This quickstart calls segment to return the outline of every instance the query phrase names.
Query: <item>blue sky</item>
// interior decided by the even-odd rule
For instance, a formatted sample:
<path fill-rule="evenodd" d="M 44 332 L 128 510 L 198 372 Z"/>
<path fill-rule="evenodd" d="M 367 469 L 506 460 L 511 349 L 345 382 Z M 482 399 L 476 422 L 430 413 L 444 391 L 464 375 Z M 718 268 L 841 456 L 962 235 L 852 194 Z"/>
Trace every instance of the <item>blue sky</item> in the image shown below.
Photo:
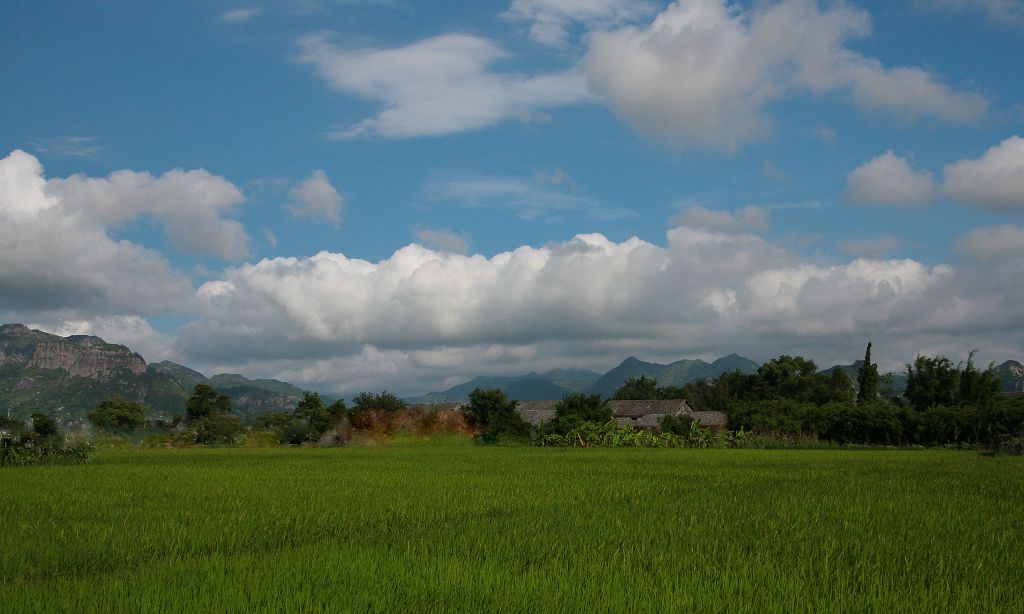
<path fill-rule="evenodd" d="M 1024 260 L 1024 3 L 1016 0 L 902 0 L 897 2 L 556 0 L 473 2 L 279 0 L 272 2 L 50 2 L 8 6 L 0 30 L 5 85 L 0 104 L 0 317 L 61 333 L 92 333 L 133 346 L 151 360 L 170 358 L 206 370 L 278 377 L 337 393 L 384 387 L 408 394 L 437 389 L 473 375 L 576 366 L 604 370 L 631 354 L 654 360 L 717 356 L 735 351 L 761 360 L 799 351 L 824 365 L 855 360 L 870 337 L 884 366 L 895 368 L 919 352 L 1002 360 L 1024 356 L 1020 280 Z"/>

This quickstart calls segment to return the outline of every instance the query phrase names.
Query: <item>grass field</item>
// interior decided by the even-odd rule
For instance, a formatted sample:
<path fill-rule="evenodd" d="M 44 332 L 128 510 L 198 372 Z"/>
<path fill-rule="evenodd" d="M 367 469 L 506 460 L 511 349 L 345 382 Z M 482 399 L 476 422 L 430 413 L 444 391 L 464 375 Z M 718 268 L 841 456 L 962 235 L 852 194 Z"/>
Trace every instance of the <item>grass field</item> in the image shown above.
<path fill-rule="evenodd" d="M 0 469 L 0 610 L 7 611 L 414 611 L 807 611 L 1022 612 L 1024 603 L 1024 459 L 945 451 L 818 451 L 486 448 L 449 443 L 336 449 L 227 449 L 105 452 L 91 465 Z"/>

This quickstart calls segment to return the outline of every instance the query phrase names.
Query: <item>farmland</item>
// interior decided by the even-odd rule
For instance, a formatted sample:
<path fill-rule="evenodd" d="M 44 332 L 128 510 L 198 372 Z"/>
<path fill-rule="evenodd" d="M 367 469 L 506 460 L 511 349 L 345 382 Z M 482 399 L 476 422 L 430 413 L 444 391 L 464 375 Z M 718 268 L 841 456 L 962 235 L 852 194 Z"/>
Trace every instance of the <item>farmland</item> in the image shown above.
<path fill-rule="evenodd" d="M 356 610 L 566 610 L 837 611 L 1024 611 L 1024 522 L 1024 464 L 1023 459 L 952 451 L 834 451 L 567 449 L 474 446 L 460 439 L 441 442 L 324 449 L 195 449 L 103 451 L 91 465 L 0 469 L 0 588 L 7 611 Z"/>

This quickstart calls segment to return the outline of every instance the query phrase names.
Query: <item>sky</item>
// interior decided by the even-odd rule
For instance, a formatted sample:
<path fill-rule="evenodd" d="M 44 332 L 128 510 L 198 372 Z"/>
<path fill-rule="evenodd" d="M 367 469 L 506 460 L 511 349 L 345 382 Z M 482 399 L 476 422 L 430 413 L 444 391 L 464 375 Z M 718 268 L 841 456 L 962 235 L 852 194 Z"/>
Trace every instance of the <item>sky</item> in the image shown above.
<path fill-rule="evenodd" d="M 409 395 L 442 389 L 481 374 L 511 375 L 573 367 L 605 371 L 629 356 L 663 362 L 738 353 L 759 361 L 799 353 L 824 367 L 860 359 L 869 340 L 882 370 L 899 369 L 918 354 L 991 362 L 1024 356 L 1024 0 L 763 1 L 515 0 L 465 2 L 397 0 L 303 0 L 154 2 L 11 2 L 0 25 L 0 319 L 59 334 L 93 334 L 128 345 L 151 362 L 170 359 L 206 372 L 277 378 L 336 395 L 383 389 Z"/>

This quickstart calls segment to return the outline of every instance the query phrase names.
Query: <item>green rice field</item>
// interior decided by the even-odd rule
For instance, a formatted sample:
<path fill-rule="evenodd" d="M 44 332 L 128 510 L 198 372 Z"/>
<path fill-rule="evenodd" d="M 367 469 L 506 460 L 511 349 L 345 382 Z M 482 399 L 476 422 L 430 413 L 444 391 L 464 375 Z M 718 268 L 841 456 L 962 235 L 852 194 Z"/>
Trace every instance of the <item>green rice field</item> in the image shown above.
<path fill-rule="evenodd" d="M 350 611 L 827 612 L 1024 612 L 1024 459 L 950 451 L 807 451 L 489 447 L 447 443 L 328 449 L 234 449 L 105 451 L 91 465 L 0 468 L 0 610 L 7 612 Z"/>

